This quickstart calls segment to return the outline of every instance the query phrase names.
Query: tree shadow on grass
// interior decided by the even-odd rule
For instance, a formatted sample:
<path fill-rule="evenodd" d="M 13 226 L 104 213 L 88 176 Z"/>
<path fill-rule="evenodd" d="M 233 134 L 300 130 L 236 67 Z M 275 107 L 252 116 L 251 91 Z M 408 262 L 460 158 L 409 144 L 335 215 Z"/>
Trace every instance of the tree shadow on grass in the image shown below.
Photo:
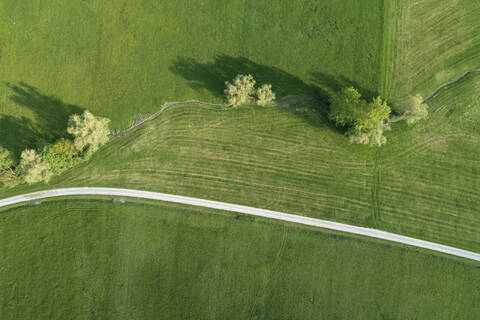
<path fill-rule="evenodd" d="M 284 101 L 280 105 L 294 114 L 302 118 L 311 125 L 318 126 L 325 123 L 325 118 L 320 114 L 325 111 L 328 103 L 328 93 L 318 86 L 307 83 L 298 77 L 278 68 L 269 66 L 261 65 L 245 57 L 235 57 L 224 55 L 219 55 L 215 57 L 213 62 L 207 63 L 200 63 L 191 58 L 187 58 L 177 57 L 176 61 L 170 66 L 169 70 L 173 73 L 189 81 L 192 88 L 196 90 L 206 89 L 216 97 L 225 99 L 224 89 L 226 80 L 231 82 L 237 74 L 249 74 L 253 75 L 257 83 L 257 87 L 263 84 L 270 84 L 277 97 L 277 101 Z M 309 103 L 314 112 L 298 112 L 298 109 L 305 109 L 305 107 L 297 107 L 302 102 L 294 103 L 290 103 L 286 101 L 302 101 L 305 96 L 310 96 L 314 98 L 313 103 Z"/>
<path fill-rule="evenodd" d="M 177 57 L 177 59 L 169 69 L 173 73 L 187 80 L 191 81 L 191 87 L 197 90 L 204 88 L 208 89 L 215 97 L 224 98 L 225 81 L 232 81 L 237 74 L 252 74 L 257 82 L 257 85 L 267 84 L 271 84 L 274 91 L 279 98 L 288 95 L 315 95 L 320 88 L 306 83 L 301 79 L 278 68 L 258 64 L 244 57 L 235 57 L 224 55 L 217 55 L 212 63 L 200 63 L 190 58 Z"/>
<path fill-rule="evenodd" d="M 361 86 L 359 83 L 347 78 L 347 77 L 341 75 L 337 76 L 327 74 L 320 72 L 311 72 L 311 81 L 324 90 L 322 91 L 327 93 L 327 96 L 332 94 L 333 92 L 337 92 L 349 87 L 355 87 L 364 98 L 369 101 L 377 97 L 380 93 L 372 91 Z"/>
<path fill-rule="evenodd" d="M 68 136 L 66 131 L 69 115 L 76 113 L 80 113 L 84 110 L 76 105 L 66 104 L 56 97 L 42 94 L 34 87 L 23 82 L 16 85 L 5 83 L 13 92 L 9 99 L 20 106 L 27 108 L 34 113 L 34 120 L 24 117 L 19 118 L 9 115 L 0 116 L 0 142 L 2 146 L 8 149 L 17 157 L 25 148 L 39 148 L 47 143 L 51 143 L 59 138 Z"/>

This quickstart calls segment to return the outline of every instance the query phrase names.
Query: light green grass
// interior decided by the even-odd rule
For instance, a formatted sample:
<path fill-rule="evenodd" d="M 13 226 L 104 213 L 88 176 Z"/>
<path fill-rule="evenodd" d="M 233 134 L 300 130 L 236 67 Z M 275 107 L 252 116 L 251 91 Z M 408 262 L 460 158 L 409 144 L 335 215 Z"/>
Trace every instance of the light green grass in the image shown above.
<path fill-rule="evenodd" d="M 480 163 L 478 157 L 480 133 L 478 127 L 478 99 L 474 97 L 480 82 L 480 77 L 473 75 L 446 91 L 433 101 L 429 119 L 410 127 L 401 124 L 386 134 L 389 141 L 386 147 L 376 148 L 349 144 L 344 136 L 330 125 L 323 114 L 311 103 L 302 103 L 286 107 L 245 107 L 233 109 L 193 106 L 176 107 L 132 133 L 113 141 L 101 150 L 88 162 L 53 179 L 50 185 L 23 186 L 2 192 L 1 197 L 47 188 L 74 186 L 101 186 L 142 189 L 235 203 L 377 228 L 480 252 L 479 187 Z"/>
<path fill-rule="evenodd" d="M 324 1 L 248 0 L 219 1 L 215 0 L 182 0 L 154 1 L 150 0 L 38 1 L 1 0 L 0 10 L 0 135 L 5 146 L 18 152 L 23 148 L 41 145 L 43 139 L 50 141 L 65 128 L 68 114 L 87 108 L 95 114 L 111 118 L 113 128 L 122 128 L 128 125 L 135 114 L 156 111 L 164 101 L 199 99 L 213 102 L 223 101 L 224 81 L 232 79 L 238 73 L 253 73 L 261 83 L 271 83 L 279 96 L 302 93 L 314 94 L 319 87 L 335 88 L 343 84 L 355 83 L 367 92 L 376 92 L 379 80 L 382 32 L 382 0 L 359 1 L 353 0 Z"/>
<path fill-rule="evenodd" d="M 199 208 L 162 203 L 141 203 L 113 204 L 109 201 L 58 200 L 33 207 L 27 206 L 0 210 L 0 312 L 4 319 L 219 319 L 477 319 L 480 314 L 479 305 L 480 268 L 475 264 L 387 243 L 326 233 L 314 229 Z"/>
<path fill-rule="evenodd" d="M 384 54 L 382 84 L 382 94 L 394 102 L 400 101 L 408 95 L 421 94 L 426 97 L 442 84 L 455 79 L 468 71 L 475 69 L 480 69 L 480 35 L 477 31 L 480 26 L 480 2 L 475 0 L 453 0 L 449 1 L 433 0 L 385 0 L 385 28 L 383 45 L 384 49 Z"/>

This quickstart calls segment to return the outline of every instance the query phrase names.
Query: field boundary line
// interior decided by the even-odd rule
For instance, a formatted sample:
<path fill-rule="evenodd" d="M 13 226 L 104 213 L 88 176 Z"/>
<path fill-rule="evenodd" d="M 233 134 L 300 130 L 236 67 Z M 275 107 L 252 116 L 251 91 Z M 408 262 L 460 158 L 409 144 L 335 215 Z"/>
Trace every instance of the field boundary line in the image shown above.
<path fill-rule="evenodd" d="M 7 198 L 0 200 L 0 208 L 20 203 L 55 197 L 68 196 L 95 195 L 139 198 L 163 201 L 208 208 L 239 213 L 295 223 L 358 235 L 389 241 L 425 249 L 477 261 L 480 261 L 480 253 L 465 250 L 441 244 L 392 233 L 375 229 L 355 226 L 336 222 L 281 212 L 222 202 L 176 195 L 148 191 L 128 189 L 95 187 L 81 187 L 77 188 L 63 188 L 47 190 L 25 194 Z"/>

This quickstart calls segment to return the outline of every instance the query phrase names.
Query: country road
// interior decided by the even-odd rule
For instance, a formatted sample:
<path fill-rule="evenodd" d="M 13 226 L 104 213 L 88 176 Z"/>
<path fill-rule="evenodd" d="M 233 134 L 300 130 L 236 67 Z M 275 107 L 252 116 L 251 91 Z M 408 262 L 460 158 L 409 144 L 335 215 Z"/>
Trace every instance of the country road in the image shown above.
<path fill-rule="evenodd" d="M 476 261 L 480 261 L 480 253 L 473 252 L 432 242 L 422 240 L 374 229 L 355 226 L 324 220 L 263 209 L 215 201 L 161 193 L 127 189 L 91 187 L 82 187 L 80 188 L 64 188 L 48 190 L 21 195 L 0 200 L 0 208 L 24 202 L 62 196 L 99 195 L 121 197 L 129 197 L 163 201 L 196 206 L 210 208 L 279 220 L 338 231 L 390 241 L 403 244 L 431 250 Z"/>

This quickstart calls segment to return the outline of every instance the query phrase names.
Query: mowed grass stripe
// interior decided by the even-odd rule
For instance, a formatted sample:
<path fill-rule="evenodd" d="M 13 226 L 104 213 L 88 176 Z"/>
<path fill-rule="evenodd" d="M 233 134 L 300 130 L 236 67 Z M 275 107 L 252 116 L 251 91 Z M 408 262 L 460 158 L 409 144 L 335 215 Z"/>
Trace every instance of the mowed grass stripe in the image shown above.
<path fill-rule="evenodd" d="M 420 1 L 410 0 L 388 0 L 388 19 L 389 23 L 386 27 L 388 35 L 383 44 L 388 47 L 384 50 L 383 70 L 384 68 L 383 94 L 395 102 L 400 101 L 408 95 L 418 93 L 427 96 L 442 84 L 455 79 L 468 71 L 479 68 L 480 36 L 476 31 L 480 23 L 478 19 L 480 12 L 480 4 L 476 0 L 450 1 L 424 0 Z"/>
<path fill-rule="evenodd" d="M 428 120 L 410 127 L 400 124 L 388 134 L 389 144 L 380 149 L 350 145 L 340 132 L 333 130 L 322 113 L 317 113 L 313 121 L 303 116 L 310 110 L 316 110 L 317 106 L 311 102 L 285 107 L 223 109 L 188 106 L 168 110 L 165 114 L 128 135 L 113 142 L 93 157 L 91 162 L 82 165 L 52 182 L 52 186 L 98 186 L 125 187 L 177 194 L 248 205 L 373 227 L 460 247 L 475 251 L 479 249 L 477 212 L 480 202 L 477 189 L 478 173 L 474 174 L 479 162 L 470 153 L 478 146 L 463 141 L 458 131 L 466 115 L 472 114 L 471 102 L 461 97 L 471 97 L 480 78 L 472 76 L 446 91 L 433 101 Z M 457 90 L 455 95 L 449 90 Z"/>

